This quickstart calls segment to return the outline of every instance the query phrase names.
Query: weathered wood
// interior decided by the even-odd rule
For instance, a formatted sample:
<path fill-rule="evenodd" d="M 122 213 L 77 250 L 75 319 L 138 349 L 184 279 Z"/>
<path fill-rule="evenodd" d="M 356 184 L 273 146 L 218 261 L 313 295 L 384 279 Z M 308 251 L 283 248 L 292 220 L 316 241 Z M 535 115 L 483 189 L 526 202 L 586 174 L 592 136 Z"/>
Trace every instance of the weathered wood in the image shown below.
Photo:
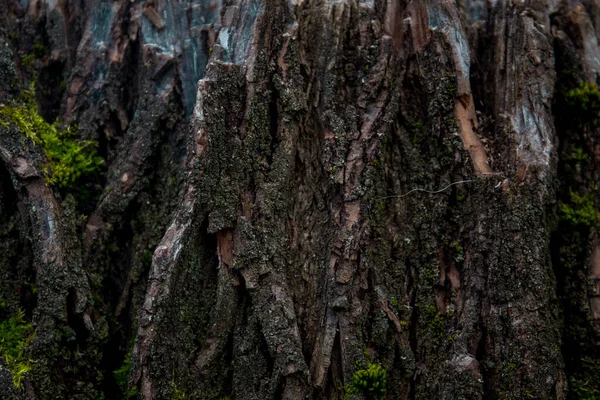
<path fill-rule="evenodd" d="M 0 297 L 7 300 L 6 316 L 22 307 L 37 330 L 29 353 L 37 364 L 25 378 L 24 390 L 14 390 L 9 374 L 0 375 L 0 398 L 129 398 L 343 399 L 357 370 L 379 362 L 388 372 L 386 399 L 575 398 L 598 387 L 600 315 L 600 246 L 597 232 L 600 172 L 597 114 L 600 104 L 585 103 L 594 113 L 574 107 L 573 90 L 586 82 L 595 84 L 600 70 L 600 9 L 595 1 L 514 1 L 270 0 L 91 2 L 0 1 L 0 103 L 20 102 L 20 94 L 35 78 L 40 114 L 68 125 L 78 123 L 81 138 L 97 142 L 104 169 L 67 190 L 47 185 L 44 150 L 10 124 L 0 124 L 0 240 L 23 249 L 23 260 L 14 266 L 15 254 L 0 255 L 0 269 L 14 285 L 0 284 Z M 25 276 L 32 276 L 38 292 L 26 294 Z M 93 194 L 87 200 L 78 195 L 83 188 Z M 127 381 L 117 383 L 114 370 Z"/>

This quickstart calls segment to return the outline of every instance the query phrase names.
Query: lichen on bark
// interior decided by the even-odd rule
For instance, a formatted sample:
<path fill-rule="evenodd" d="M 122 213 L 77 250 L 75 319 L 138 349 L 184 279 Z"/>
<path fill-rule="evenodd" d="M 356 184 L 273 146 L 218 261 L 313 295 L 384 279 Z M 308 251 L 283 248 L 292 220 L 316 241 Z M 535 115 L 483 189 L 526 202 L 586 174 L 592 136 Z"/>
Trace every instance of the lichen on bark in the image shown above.
<path fill-rule="evenodd" d="M 22 390 L 13 386 L 18 374 L 0 370 L 0 397 L 9 399 L 100 398 L 188 399 L 433 398 L 592 398 L 597 395 L 600 289 L 598 104 L 598 7 L 594 2 L 516 1 L 271 0 L 91 2 L 9 1 L 0 3 L 0 227 L 0 296 L 12 312 L 21 309 L 36 333 L 28 347 L 34 368 L 22 377 Z M 59 134 L 58 126 L 77 124 L 81 143 L 97 142 L 99 172 L 66 179 L 74 188 L 48 184 L 44 146 L 19 120 L 5 118 L 36 78 L 35 121 Z"/>

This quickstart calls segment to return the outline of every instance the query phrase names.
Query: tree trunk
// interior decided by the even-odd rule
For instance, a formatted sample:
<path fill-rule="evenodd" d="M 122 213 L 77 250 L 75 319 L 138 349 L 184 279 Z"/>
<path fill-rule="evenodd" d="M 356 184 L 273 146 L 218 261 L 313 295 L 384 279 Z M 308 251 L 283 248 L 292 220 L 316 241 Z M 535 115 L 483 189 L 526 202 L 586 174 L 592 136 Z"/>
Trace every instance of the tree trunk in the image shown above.
<path fill-rule="evenodd" d="M 32 367 L 20 375 L 7 358 L 0 372 L 0 399 L 370 399 L 579 399 L 600 397 L 600 194 L 600 93 L 596 85 L 600 71 L 600 7 L 595 1 L 503 0 L 207 0 L 99 1 L 0 0 L 0 273 L 0 320 L 9 321 L 22 310 L 35 331 L 20 357 Z M 49 124 L 58 117 L 61 127 L 78 126 L 79 139 L 94 142 L 104 165 L 66 185 L 57 185 L 47 144 L 7 117 L 6 111 L 27 107 L 24 92 L 33 85 L 38 112 Z M 362 387 L 357 376 L 377 365 L 383 368 Z M 0 353 L 7 353 L 5 325 L 0 322 Z"/>

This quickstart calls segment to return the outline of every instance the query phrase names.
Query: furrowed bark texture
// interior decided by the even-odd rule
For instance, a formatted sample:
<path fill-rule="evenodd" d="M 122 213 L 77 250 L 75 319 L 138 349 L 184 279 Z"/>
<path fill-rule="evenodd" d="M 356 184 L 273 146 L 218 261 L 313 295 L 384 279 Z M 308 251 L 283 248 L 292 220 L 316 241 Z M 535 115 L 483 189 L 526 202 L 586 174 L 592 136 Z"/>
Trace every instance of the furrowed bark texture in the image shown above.
<path fill-rule="evenodd" d="M 375 362 L 388 371 L 385 399 L 572 399 L 600 396 L 600 239 L 598 233 L 600 147 L 597 108 L 574 109 L 573 93 L 583 83 L 597 84 L 600 67 L 600 7 L 595 1 L 357 0 L 88 1 L 0 0 L 0 104 L 22 104 L 22 92 L 34 81 L 39 112 L 48 121 L 77 125 L 80 138 L 94 141 L 105 166 L 66 189 L 48 185 L 45 150 L 9 123 L 0 124 L 0 282 L 4 318 L 22 309 L 36 331 L 27 353 L 34 365 L 16 389 L 9 368 L 0 370 L 1 399 L 222 399 L 360 399 L 347 393 L 355 372 Z"/>

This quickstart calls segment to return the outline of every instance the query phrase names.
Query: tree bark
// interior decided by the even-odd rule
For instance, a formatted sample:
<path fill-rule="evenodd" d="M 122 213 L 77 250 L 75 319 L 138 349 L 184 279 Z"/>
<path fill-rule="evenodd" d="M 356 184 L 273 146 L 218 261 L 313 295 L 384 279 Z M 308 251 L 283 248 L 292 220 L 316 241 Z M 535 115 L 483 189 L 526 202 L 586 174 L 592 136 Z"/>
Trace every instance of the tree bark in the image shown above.
<path fill-rule="evenodd" d="M 10 123 L 0 124 L 0 272 L 0 296 L 6 303 L 3 318 L 22 308 L 36 331 L 27 353 L 34 363 L 21 388 L 14 388 L 10 370 L 0 370 L 1 399 L 174 399 L 346 399 L 355 373 L 373 363 L 387 370 L 386 399 L 573 399 L 600 396 L 600 242 L 598 231 L 600 167 L 599 104 L 577 103 L 574 95 L 584 82 L 594 90 L 600 71 L 600 7 L 595 1 L 361 0 L 86 1 L 0 0 L 0 104 L 22 104 L 21 93 L 34 81 L 39 112 L 48 122 L 58 118 L 63 126 L 77 124 L 81 139 L 94 141 L 105 166 L 66 189 L 48 185 L 45 150 Z M 120 382 L 113 372 L 120 370 L 128 382 Z"/>

